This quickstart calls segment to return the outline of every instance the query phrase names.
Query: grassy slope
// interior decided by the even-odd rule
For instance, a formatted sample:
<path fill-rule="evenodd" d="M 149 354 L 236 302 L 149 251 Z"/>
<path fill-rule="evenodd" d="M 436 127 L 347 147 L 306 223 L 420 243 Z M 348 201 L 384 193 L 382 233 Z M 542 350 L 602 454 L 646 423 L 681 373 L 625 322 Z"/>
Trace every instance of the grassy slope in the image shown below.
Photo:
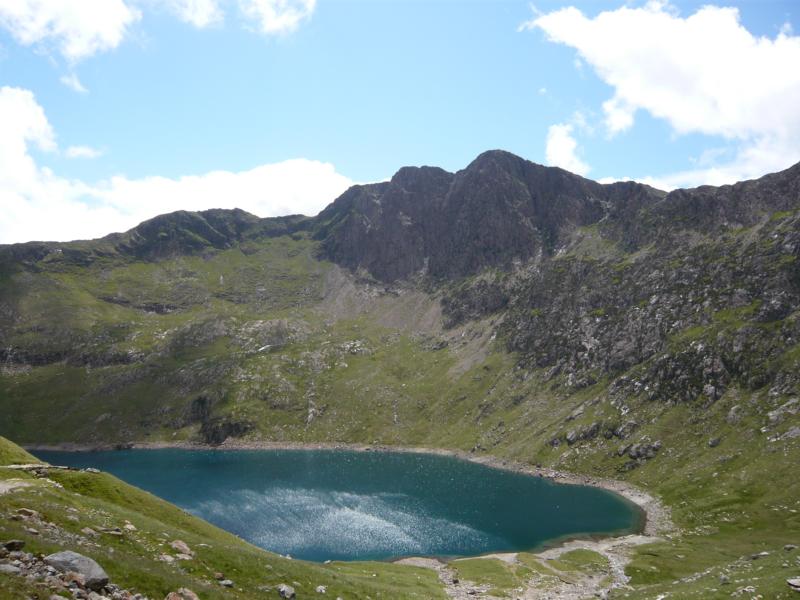
<path fill-rule="evenodd" d="M 23 372 L 8 370 L 0 379 L 0 392 L 8 418 L 0 424 L 0 432 L 25 442 L 157 440 L 195 438 L 200 424 L 185 420 L 189 400 L 202 393 L 215 399 L 215 414 L 255 423 L 250 439 L 371 442 L 462 448 L 584 473 L 627 479 L 652 491 L 667 501 L 681 530 L 660 545 L 638 549 L 628 572 L 636 589 L 630 596 L 646 598 L 669 592 L 680 597 L 730 595 L 739 580 L 751 582 L 766 597 L 789 597 L 784 580 L 800 568 L 793 554 L 782 552 L 783 545 L 800 541 L 800 487 L 792 472 L 800 457 L 797 438 L 772 441 L 798 422 L 795 415 L 769 427 L 766 413 L 788 399 L 732 388 L 711 407 L 632 400 L 629 413 L 642 425 L 630 441 L 647 436 L 664 444 L 657 457 L 628 472 L 616 451 L 621 441 L 601 438 L 571 446 L 552 447 L 548 441 L 566 431 L 619 415 L 605 392 L 606 381 L 570 394 L 536 371 L 525 375 L 515 369 L 515 359 L 491 343 L 485 356 L 476 350 L 488 325 L 480 322 L 448 334 L 449 347 L 437 349 L 430 336 L 386 326 L 397 307 L 390 302 L 380 307 L 336 316 L 317 309 L 328 265 L 314 261 L 311 241 L 280 238 L 202 258 L 184 258 L 153 264 L 98 265 L 91 271 L 56 265 L 40 276 L 16 274 L 12 292 L 21 315 L 13 334 L 19 343 L 43 337 L 31 328 L 39 322 L 51 323 L 50 340 L 84 344 L 88 352 L 134 352 L 153 356 L 136 364 L 88 368 L 58 363 Z M 298 329 L 287 344 L 262 351 L 246 344 L 248 322 L 282 319 Z M 725 312 L 708 327 L 682 333 L 697 340 L 740 326 L 739 316 Z M 176 307 L 173 312 L 158 315 L 135 307 L 158 300 Z M 757 561 L 739 559 L 764 549 L 772 554 Z M 733 584 L 719 588 L 721 571 L 728 570 Z M 726 417 L 733 406 L 738 405 L 738 421 L 729 423 Z M 794 362 L 799 358 L 790 352 L 774 360 Z M 585 406 L 581 417 L 566 420 L 578 406 Z M 127 305 L 105 301 L 102 297 L 122 298 Z M 712 449 L 707 442 L 716 436 L 723 441 Z"/>
<path fill-rule="evenodd" d="M 0 520 L 0 539 L 22 539 L 26 541 L 26 551 L 47 554 L 63 547 L 74 549 L 95 559 L 106 569 L 114 583 L 145 594 L 152 598 L 162 598 L 171 590 L 187 586 L 204 598 L 252 598 L 265 594 L 259 587 L 290 583 L 303 597 L 312 594 L 317 585 L 327 585 L 329 595 L 351 598 L 443 598 L 436 575 L 430 570 L 379 563 L 334 563 L 322 565 L 286 559 L 259 549 L 147 493 L 132 487 L 107 474 L 51 470 L 47 480 L 2 467 L 8 464 L 37 461 L 4 438 L 0 440 L 0 481 L 16 479 L 30 485 L 0 496 L 0 514 L 6 516 L 23 507 L 39 511 L 44 520 L 57 528 L 46 528 L 39 524 L 40 535 L 31 535 L 26 529 L 31 522 Z M 167 564 L 156 559 L 162 553 L 174 553 L 167 544 L 174 539 L 184 540 L 196 553 L 194 560 Z M 37 591 L 34 585 L 21 582 L 19 577 L 0 575 L 0 597 L 17 597 Z M 126 531 L 122 538 L 101 534 L 97 546 L 79 532 L 82 528 L 121 527 L 127 521 L 134 523 L 137 531 Z M 237 584 L 233 590 L 223 588 L 213 580 L 214 572 L 222 572 Z"/>

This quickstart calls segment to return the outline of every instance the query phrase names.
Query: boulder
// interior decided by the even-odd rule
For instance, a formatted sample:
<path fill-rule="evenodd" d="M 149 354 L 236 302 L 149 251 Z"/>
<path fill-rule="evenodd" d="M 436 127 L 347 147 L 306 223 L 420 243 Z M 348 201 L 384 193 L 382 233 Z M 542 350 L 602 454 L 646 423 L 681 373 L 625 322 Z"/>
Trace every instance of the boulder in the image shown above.
<path fill-rule="evenodd" d="M 0 573 L 7 574 L 20 574 L 20 568 L 16 566 L 9 564 L 0 564 Z"/>
<path fill-rule="evenodd" d="M 185 555 L 194 556 L 194 552 L 190 548 L 184 541 L 180 540 L 175 540 L 170 543 L 171 548 L 172 548 L 180 553 Z"/>
<path fill-rule="evenodd" d="M 280 597 L 287 600 L 291 600 L 296 598 L 296 594 L 294 588 L 286 584 L 280 584 L 277 589 Z"/>
<path fill-rule="evenodd" d="M 796 591 L 800 591 L 800 577 L 794 577 L 796 578 L 791 578 L 786 580 L 789 587 Z"/>
<path fill-rule="evenodd" d="M 106 573 L 99 564 L 92 559 L 72 551 L 63 551 L 49 555 L 44 558 L 44 562 L 62 572 L 76 572 L 84 577 L 86 587 L 92 590 L 97 590 L 101 589 L 108 583 L 109 579 Z"/>
<path fill-rule="evenodd" d="M 25 542 L 22 540 L 13 539 L 8 541 L 3 544 L 3 547 L 10 552 L 20 551 L 25 547 Z"/>
<path fill-rule="evenodd" d="M 165 598 L 165 600 L 199 600 L 199 597 L 191 590 L 187 588 L 181 588 L 174 592 L 170 592 Z"/>

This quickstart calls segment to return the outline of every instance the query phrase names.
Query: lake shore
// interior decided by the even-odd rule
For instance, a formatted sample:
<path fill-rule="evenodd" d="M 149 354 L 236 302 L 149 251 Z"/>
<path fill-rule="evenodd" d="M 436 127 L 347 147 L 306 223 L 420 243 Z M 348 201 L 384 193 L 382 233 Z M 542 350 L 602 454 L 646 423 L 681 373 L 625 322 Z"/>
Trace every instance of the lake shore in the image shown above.
<path fill-rule="evenodd" d="M 50 445 L 44 444 L 31 444 L 22 446 L 28 450 L 83 452 L 106 450 L 135 449 L 139 450 L 158 449 L 213 450 L 219 451 L 234 450 L 346 450 L 364 452 L 393 452 L 430 454 L 451 457 L 498 469 L 521 473 L 526 475 L 545 478 L 557 483 L 571 485 L 586 485 L 601 488 L 618 494 L 637 506 L 642 511 L 644 523 L 642 533 L 647 536 L 658 536 L 672 531 L 674 527 L 668 510 L 657 498 L 633 485 L 623 481 L 582 475 L 540 467 L 484 454 L 478 455 L 465 451 L 439 448 L 330 442 L 287 442 L 228 440 L 222 444 L 213 446 L 206 444 L 185 441 L 167 442 L 137 442 L 120 445 L 90 445 L 67 443 Z"/>

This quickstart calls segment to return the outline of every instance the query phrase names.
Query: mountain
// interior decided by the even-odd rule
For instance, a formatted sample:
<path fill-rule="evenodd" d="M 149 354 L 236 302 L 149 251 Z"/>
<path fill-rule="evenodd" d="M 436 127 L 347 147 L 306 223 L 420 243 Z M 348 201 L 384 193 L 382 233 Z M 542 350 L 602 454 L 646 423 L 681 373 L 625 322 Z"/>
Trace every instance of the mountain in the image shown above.
<path fill-rule="evenodd" d="M 402 167 L 390 181 L 352 187 L 315 217 L 258 218 L 241 211 L 177 212 L 152 219 L 127 232 L 91 241 L 0 246 L 0 433 L 20 443 L 122 444 L 137 441 L 322 441 L 447 447 L 589 475 L 626 480 L 658 496 L 670 509 L 677 528 L 659 543 L 637 548 L 627 569 L 631 598 L 728 596 L 751 583 L 766 597 L 789 597 L 785 579 L 798 564 L 783 546 L 800 540 L 800 486 L 793 474 L 800 457 L 800 305 L 800 165 L 753 181 L 664 192 L 633 182 L 602 184 L 500 151 L 489 151 L 455 174 L 433 167 Z"/>

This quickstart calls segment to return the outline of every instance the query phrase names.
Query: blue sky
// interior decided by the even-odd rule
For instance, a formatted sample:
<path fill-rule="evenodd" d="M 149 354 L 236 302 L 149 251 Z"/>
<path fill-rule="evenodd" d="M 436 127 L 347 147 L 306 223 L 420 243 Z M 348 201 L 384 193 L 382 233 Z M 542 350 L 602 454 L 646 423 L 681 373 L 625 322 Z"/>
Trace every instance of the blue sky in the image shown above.
<path fill-rule="evenodd" d="M 630 177 L 665 187 L 727 182 L 784 168 L 799 160 L 800 58 L 796 2 L 756 1 L 722 3 L 691 22 L 705 3 L 511 1 L 271 0 L 84 0 L 72 2 L 23 0 L 17 9 L 0 8 L 0 127 L 8 129 L 0 144 L 0 243 L 33 239 L 64 239 L 102 235 L 166 210 L 238 205 L 264 216 L 289 212 L 315 213 L 351 183 L 385 180 L 403 165 L 431 164 L 457 171 L 486 149 L 503 148 L 536 162 L 561 166 L 601 181 Z M 95 1 L 117 5 L 119 13 L 80 12 Z"/>

